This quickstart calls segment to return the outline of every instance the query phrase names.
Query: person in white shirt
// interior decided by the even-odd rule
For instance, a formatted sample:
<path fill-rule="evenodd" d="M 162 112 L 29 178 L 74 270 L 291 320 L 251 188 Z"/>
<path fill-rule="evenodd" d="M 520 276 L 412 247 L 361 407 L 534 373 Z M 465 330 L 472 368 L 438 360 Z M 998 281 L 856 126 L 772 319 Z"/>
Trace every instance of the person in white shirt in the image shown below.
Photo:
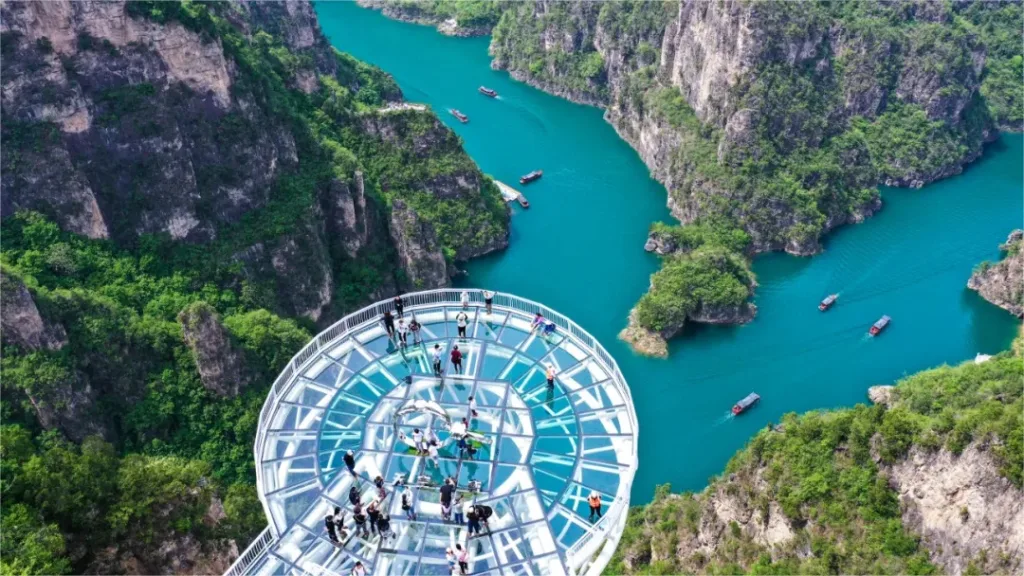
<path fill-rule="evenodd" d="M 435 467 L 439 467 L 439 454 L 436 442 L 430 442 L 427 446 L 427 451 Z"/>
<path fill-rule="evenodd" d="M 494 292 L 488 290 L 484 290 L 483 294 L 485 302 L 486 311 L 487 315 L 492 313 L 492 307 Z"/>
<path fill-rule="evenodd" d="M 417 427 L 413 434 L 413 441 L 416 449 L 418 453 L 422 452 L 423 434 Z"/>
<path fill-rule="evenodd" d="M 397 331 L 401 347 L 406 347 L 407 343 L 408 329 L 409 331 L 408 325 L 404 321 L 404 319 L 399 319 L 397 325 L 396 331 Z"/>
<path fill-rule="evenodd" d="M 475 419 L 478 415 L 476 408 L 477 404 L 474 396 L 470 395 L 468 399 L 468 404 L 469 414 Z"/>
<path fill-rule="evenodd" d="M 433 351 L 433 366 L 435 377 L 441 378 L 442 374 L 442 370 L 441 365 L 442 360 L 443 352 L 439 344 L 435 344 Z"/>
<path fill-rule="evenodd" d="M 460 298 L 461 303 L 463 310 L 468 309 L 469 305 L 469 295 L 468 291 L 462 291 Z"/>
<path fill-rule="evenodd" d="M 466 338 L 466 331 L 468 324 L 468 315 L 465 311 L 461 311 L 457 314 L 456 318 L 458 330 L 458 336 L 463 339 Z"/>

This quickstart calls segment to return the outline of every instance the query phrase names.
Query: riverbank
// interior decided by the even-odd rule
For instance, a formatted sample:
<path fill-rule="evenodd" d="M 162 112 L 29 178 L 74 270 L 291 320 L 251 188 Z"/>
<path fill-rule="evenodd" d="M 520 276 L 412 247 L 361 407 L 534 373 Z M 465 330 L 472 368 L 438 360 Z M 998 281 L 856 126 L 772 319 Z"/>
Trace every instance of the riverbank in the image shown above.
<path fill-rule="evenodd" d="M 634 401 L 643 430 L 633 500 L 649 501 L 657 484 L 671 483 L 676 490 L 700 490 L 755 433 L 788 412 L 855 405 L 870 386 L 899 379 L 904 374 L 1005 349 L 1014 335 L 1015 319 L 964 287 L 971 270 L 982 260 L 999 258 L 998 246 L 1019 223 L 1024 206 L 1020 187 L 1024 142 L 1018 135 L 1004 136 L 962 174 L 917 190 L 882 188 L 887 207 L 860 225 L 839 228 L 826 239 L 823 252 L 810 260 L 777 253 L 757 257 L 752 268 L 758 282 L 754 300 L 759 309 L 757 319 L 744 326 L 688 326 L 668 346 L 668 360 L 637 357 L 616 336 L 659 265 L 658 257 L 643 251 L 651 221 L 670 221 L 664 186 L 653 180 L 637 153 L 620 139 L 596 108 L 577 105 L 538 91 L 490 68 L 486 38 L 447 38 L 426 27 L 394 21 L 349 3 L 317 4 L 321 25 L 333 44 L 392 73 L 409 101 L 427 102 L 435 111 L 456 107 L 474 119 L 465 125 L 444 117 L 483 171 L 507 183 L 532 170 L 544 169 L 544 178 L 529 186 L 530 211 L 514 208 L 509 249 L 470 263 L 458 284 L 513 292 L 545 303 L 577 320 L 608 349 L 633 387 Z M 754 390 L 763 397 L 759 406 L 741 419 L 728 418 L 728 407 Z M 865 338 L 867 327 L 882 314 L 893 316 L 893 325 L 877 341 Z M 840 292 L 839 302 L 826 314 L 816 307 L 826 294 Z M 501 97 L 492 100 L 476 92 L 481 84 L 497 90 Z"/>
<path fill-rule="evenodd" d="M 501 15 L 489 46 L 493 68 L 508 70 L 512 77 L 571 100 L 601 106 L 619 135 L 636 149 L 654 176 L 668 188 L 668 206 L 679 221 L 728 233 L 741 231 L 750 237 L 739 254 L 781 251 L 800 256 L 820 253 L 824 235 L 844 224 L 861 222 L 882 207 L 877 185 L 916 187 L 956 174 L 981 155 L 982 144 L 997 138 L 996 125 L 1019 127 L 1020 103 L 1004 106 L 1019 97 L 1012 86 L 993 82 L 994 75 L 1020 47 L 1004 39 L 1022 15 L 1011 7 L 996 14 L 975 6 L 942 7 L 925 14 L 902 13 L 883 4 L 865 3 L 850 11 L 818 6 L 795 10 L 784 4 L 695 11 L 658 3 L 637 5 L 539 2 L 490 8 Z M 665 281 L 680 259 L 671 257 L 638 306 L 624 334 L 637 351 L 650 350 L 640 344 L 677 335 L 682 323 L 676 308 L 686 308 L 687 294 L 672 288 L 680 283 Z M 749 313 L 686 315 L 689 322 L 745 322 Z M 865 38 L 866 21 L 885 28 L 889 43 L 878 47 Z M 709 294 L 723 268 L 705 264 L 697 274 Z M 917 53 L 922 34 L 932 39 L 929 51 L 944 64 L 939 68 Z M 983 30 L 984 52 L 962 36 L 975 25 Z M 893 67 L 893 87 L 871 75 L 876 65 Z M 409 12 L 406 3 L 383 1 L 386 10 Z M 853 84 L 874 96 L 859 98 L 848 93 Z M 440 3 L 417 5 L 440 10 Z M 982 91 L 990 100 L 971 98 Z"/>

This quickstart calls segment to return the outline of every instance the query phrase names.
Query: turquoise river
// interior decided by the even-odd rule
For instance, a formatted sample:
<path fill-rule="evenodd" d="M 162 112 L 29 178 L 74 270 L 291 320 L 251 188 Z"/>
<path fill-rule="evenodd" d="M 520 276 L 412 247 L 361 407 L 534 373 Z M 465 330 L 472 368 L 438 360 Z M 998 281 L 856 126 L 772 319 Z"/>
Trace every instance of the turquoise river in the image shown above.
<path fill-rule="evenodd" d="M 546 304 L 571 317 L 600 340 L 617 359 L 632 389 L 640 426 L 640 464 L 633 490 L 634 503 L 647 502 L 657 484 L 671 483 L 675 490 L 699 490 L 757 430 L 788 412 L 849 406 L 866 400 L 866 389 L 920 370 L 1006 349 L 1014 332 L 1016 320 L 964 287 L 973 267 L 982 260 L 999 258 L 998 245 L 1022 220 L 1022 137 L 1005 135 L 961 175 L 917 190 L 883 189 L 884 209 L 865 223 L 840 229 L 827 238 L 825 253 L 808 259 L 773 253 L 756 258 L 758 318 L 742 327 L 693 327 L 671 342 L 669 360 L 640 358 L 617 338 L 631 307 L 644 292 L 659 261 L 642 250 L 649 224 L 657 220 L 670 221 L 665 191 L 634 152 L 602 118 L 601 110 L 571 103 L 520 83 L 489 67 L 488 38 L 459 39 L 442 36 L 432 28 L 393 21 L 348 2 L 316 4 L 321 26 L 334 46 L 393 74 L 409 101 L 427 103 L 464 139 L 465 147 L 484 172 L 511 185 L 530 170 L 543 169 L 545 177 L 523 189 L 532 203 L 530 211 L 513 208 L 511 246 L 505 252 L 470 263 L 464 284 L 511 292 Z M 763 396 L 759 407 L 738 418 L 729 418 L 729 407 L 752 390 Z M 879 339 L 866 338 L 866 329 L 884 313 L 894 318 L 891 326 Z M 837 305 L 825 315 L 816 310 L 819 300 L 832 291 L 841 293 Z M 454 106 L 470 116 L 470 122 L 462 125 L 445 112 Z M 499 99 L 490 99 L 476 92 L 481 84 L 499 91 Z"/>

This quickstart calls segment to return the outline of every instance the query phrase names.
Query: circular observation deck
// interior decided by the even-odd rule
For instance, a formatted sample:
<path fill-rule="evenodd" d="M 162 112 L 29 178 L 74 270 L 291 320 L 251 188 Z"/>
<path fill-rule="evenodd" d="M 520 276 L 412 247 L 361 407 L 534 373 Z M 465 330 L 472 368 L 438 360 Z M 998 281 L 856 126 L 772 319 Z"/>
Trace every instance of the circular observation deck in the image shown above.
<path fill-rule="evenodd" d="M 596 340 L 568 319 L 539 304 L 506 294 L 495 294 L 491 313 L 486 312 L 482 290 L 467 290 L 471 301 L 465 309 L 460 301 L 461 290 L 437 290 L 404 295 L 405 322 L 414 315 L 422 327 L 418 344 L 410 333 L 404 349 L 389 337 L 381 320 L 384 310 L 395 310 L 391 301 L 377 303 L 338 321 L 299 352 L 278 378 L 261 412 L 255 446 L 258 492 L 270 524 L 263 549 L 242 571 L 249 574 L 348 574 L 359 560 L 370 574 L 448 574 L 445 550 L 459 543 L 469 551 L 470 574 L 598 574 L 608 562 L 624 529 L 631 485 L 637 465 L 637 423 L 629 389 L 613 359 Z M 455 480 L 462 500 L 489 507 L 493 512 L 482 535 L 469 538 L 466 527 L 442 518 L 439 489 L 447 477 Z M 380 497 L 373 480 L 381 476 L 386 495 L 379 505 L 391 518 L 392 537 L 364 536 L 356 532 L 349 495 L 355 485 L 363 506 Z M 344 534 L 339 545 L 329 539 L 323 518 L 337 506 L 345 512 Z M 417 452 L 413 440 L 416 428 L 437 441 L 437 458 Z M 601 498 L 603 517 L 591 519 L 588 496 L 596 492 Z M 401 507 L 401 493 L 407 492 L 417 515 L 412 521 Z M 555 326 L 531 331 L 537 311 Z M 433 362 L 435 344 L 441 348 L 442 374 L 435 375 Z M 356 475 L 351 474 L 342 460 L 348 450 L 354 453 Z M 461 372 L 450 361 L 454 345 L 462 352 Z M 466 337 L 458 336 L 459 313 L 465 312 Z M 458 439 L 464 436 L 473 451 L 459 450 Z M 546 383 L 549 366 L 555 370 L 554 387 Z"/>

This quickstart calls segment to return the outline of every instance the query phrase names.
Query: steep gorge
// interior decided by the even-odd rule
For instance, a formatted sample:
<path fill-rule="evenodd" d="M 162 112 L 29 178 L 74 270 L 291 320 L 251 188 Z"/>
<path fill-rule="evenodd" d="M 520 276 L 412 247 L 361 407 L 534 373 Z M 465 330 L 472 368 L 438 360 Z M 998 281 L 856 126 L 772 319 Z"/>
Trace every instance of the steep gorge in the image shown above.
<path fill-rule="evenodd" d="M 467 156 L 458 137 L 428 109 L 398 106 L 403 95 L 389 75 L 332 49 L 322 35 L 309 1 L 280 2 L 6 2 L 1 9 L 3 158 L 0 173 L 2 335 L 0 464 L 4 480 L 0 562 L 4 573 L 222 573 L 266 521 L 255 493 L 251 448 L 260 407 L 275 376 L 317 328 L 370 301 L 401 291 L 448 286 L 462 261 L 507 247 L 509 214 L 494 185 Z"/>
<path fill-rule="evenodd" d="M 1024 86 L 1019 31 L 1024 23 L 1020 3 L 857 2 L 851 3 L 725 1 L 721 2 L 540 2 L 474 3 L 473 11 L 498 20 L 492 31 L 492 67 L 508 70 L 513 77 L 572 100 L 605 108 L 607 121 L 636 149 L 655 177 L 667 186 L 670 211 L 685 227 L 698 227 L 705 243 L 740 231 L 748 236 L 737 252 L 747 257 L 770 250 L 806 256 L 820 252 L 822 235 L 842 224 L 860 222 L 882 207 L 878 184 L 916 187 L 960 172 L 1000 130 L 1020 130 L 1024 121 Z M 679 320 L 668 320 L 682 295 L 672 290 L 670 265 L 686 254 L 666 255 L 666 265 L 631 318 L 632 343 L 655 342 L 654 351 L 683 327 Z M 399 18 L 412 9 L 421 14 L 462 16 L 441 2 L 373 2 Z"/>

